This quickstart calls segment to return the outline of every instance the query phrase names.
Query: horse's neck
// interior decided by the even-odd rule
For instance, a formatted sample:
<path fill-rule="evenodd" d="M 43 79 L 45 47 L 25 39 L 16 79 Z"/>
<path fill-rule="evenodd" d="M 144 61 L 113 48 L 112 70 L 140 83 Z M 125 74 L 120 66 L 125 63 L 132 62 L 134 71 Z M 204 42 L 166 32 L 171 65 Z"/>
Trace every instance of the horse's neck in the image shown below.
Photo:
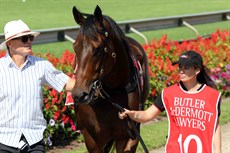
<path fill-rule="evenodd" d="M 107 86 L 109 86 L 115 88 L 125 87 L 127 84 L 129 80 L 130 70 L 130 64 L 128 52 L 126 47 L 119 47 L 119 45 L 116 49 L 117 53 L 116 62 L 114 66 L 113 65 L 113 69 L 106 79 L 105 81 L 106 81 Z"/>

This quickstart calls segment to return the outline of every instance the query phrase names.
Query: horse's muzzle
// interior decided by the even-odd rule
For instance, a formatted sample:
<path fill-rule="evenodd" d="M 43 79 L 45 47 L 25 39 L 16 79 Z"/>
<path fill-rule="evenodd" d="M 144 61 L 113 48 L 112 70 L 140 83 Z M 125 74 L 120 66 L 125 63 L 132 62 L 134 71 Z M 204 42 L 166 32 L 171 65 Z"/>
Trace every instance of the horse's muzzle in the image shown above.
<path fill-rule="evenodd" d="M 84 103 L 89 103 L 89 94 L 85 92 L 84 91 L 79 89 L 80 88 L 75 88 L 72 92 L 72 98 L 73 98 L 75 103 L 77 104 Z"/>
<path fill-rule="evenodd" d="M 75 103 L 78 104 L 88 104 L 94 102 L 98 97 L 102 96 L 101 92 L 100 91 L 101 88 L 100 88 L 96 85 L 98 85 L 96 80 L 94 83 L 90 84 L 89 89 L 89 93 L 88 93 L 84 91 L 79 88 L 76 87 L 72 93 L 72 97 L 73 97 Z M 100 85 L 99 83 L 100 87 L 101 87 L 101 83 Z"/>
<path fill-rule="evenodd" d="M 79 95 L 74 95 L 72 96 L 74 100 L 75 103 L 87 103 L 88 105 L 89 101 L 89 95 L 85 92 L 83 92 Z"/>

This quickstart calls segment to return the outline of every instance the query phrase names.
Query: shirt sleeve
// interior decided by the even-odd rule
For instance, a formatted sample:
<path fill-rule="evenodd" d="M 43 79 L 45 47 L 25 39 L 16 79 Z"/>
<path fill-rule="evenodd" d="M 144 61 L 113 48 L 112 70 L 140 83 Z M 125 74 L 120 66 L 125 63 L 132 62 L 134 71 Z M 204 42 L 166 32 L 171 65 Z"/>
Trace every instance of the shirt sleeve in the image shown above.
<path fill-rule="evenodd" d="M 45 80 L 47 84 L 59 92 L 61 92 L 68 81 L 69 79 L 69 77 L 61 71 L 56 69 L 49 61 L 45 61 L 48 63 L 46 63 L 45 76 Z"/>
<path fill-rule="evenodd" d="M 161 96 L 162 98 L 162 93 L 159 95 L 158 95 L 154 102 L 154 104 L 161 112 L 165 111 L 165 110 L 162 99 Z"/>

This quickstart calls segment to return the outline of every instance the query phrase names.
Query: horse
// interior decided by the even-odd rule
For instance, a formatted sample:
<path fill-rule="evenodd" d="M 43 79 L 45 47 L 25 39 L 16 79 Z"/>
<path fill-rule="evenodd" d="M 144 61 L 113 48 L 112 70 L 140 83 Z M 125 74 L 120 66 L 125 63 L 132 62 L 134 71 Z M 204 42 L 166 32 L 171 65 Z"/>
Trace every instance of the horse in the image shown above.
<path fill-rule="evenodd" d="M 113 146 L 117 153 L 131 152 L 131 153 L 135 152 L 139 141 L 129 121 L 119 119 L 118 112 L 122 110 L 118 108 L 125 108 L 135 110 L 144 110 L 144 103 L 149 93 L 148 59 L 145 52 L 140 44 L 135 40 L 125 36 L 123 32 L 116 22 L 110 17 L 102 14 L 102 9 L 97 5 L 93 14 L 84 14 L 74 6 L 72 10 L 73 15 L 76 22 L 80 27 L 77 33 L 77 36 L 73 45 L 76 57 L 75 59 L 77 64 L 76 81 L 72 94 L 74 101 L 76 115 L 77 119 L 78 127 L 83 135 L 87 150 L 91 153 L 100 153 L 109 152 Z M 140 124 L 135 122 L 136 127 L 140 132 Z"/>

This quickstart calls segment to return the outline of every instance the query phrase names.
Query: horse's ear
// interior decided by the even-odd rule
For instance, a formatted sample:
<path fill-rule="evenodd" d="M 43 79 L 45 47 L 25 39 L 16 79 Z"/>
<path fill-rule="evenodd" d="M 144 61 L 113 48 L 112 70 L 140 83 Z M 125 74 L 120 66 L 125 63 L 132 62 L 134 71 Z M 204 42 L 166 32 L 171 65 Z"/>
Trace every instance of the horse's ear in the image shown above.
<path fill-rule="evenodd" d="M 72 10 L 73 15 L 75 20 L 77 24 L 82 25 L 82 23 L 83 23 L 85 19 L 81 12 L 74 6 Z"/>
<path fill-rule="evenodd" d="M 103 22 L 103 19 L 102 12 L 99 6 L 97 5 L 94 12 L 94 15 L 98 22 L 101 23 Z"/>

